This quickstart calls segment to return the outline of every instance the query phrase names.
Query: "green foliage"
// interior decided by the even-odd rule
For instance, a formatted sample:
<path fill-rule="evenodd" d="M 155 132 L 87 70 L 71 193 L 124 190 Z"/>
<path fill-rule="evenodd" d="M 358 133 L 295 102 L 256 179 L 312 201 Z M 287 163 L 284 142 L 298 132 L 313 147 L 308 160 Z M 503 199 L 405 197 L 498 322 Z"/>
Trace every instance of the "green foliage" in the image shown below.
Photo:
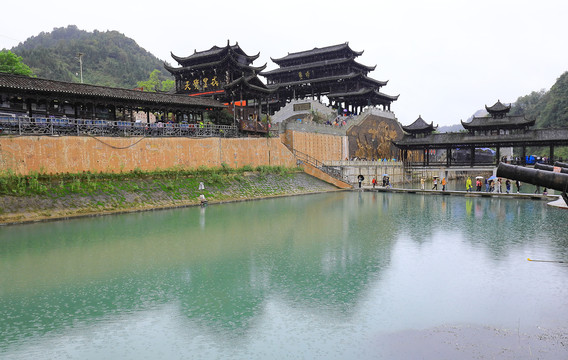
<path fill-rule="evenodd" d="M 568 72 L 562 74 L 548 92 L 544 90 L 537 92 L 533 92 L 528 95 L 519 97 L 511 109 L 511 115 L 518 115 L 523 114 L 530 119 L 536 119 L 536 128 L 564 127 L 568 127 Z"/>
<path fill-rule="evenodd" d="M 546 103 L 539 119 L 538 118 L 539 127 L 564 127 L 568 126 L 568 72 L 566 72 L 561 76 L 560 76 L 547 94 Z"/>
<path fill-rule="evenodd" d="M 163 92 L 167 92 L 173 90 L 175 86 L 175 80 L 160 80 L 161 71 L 155 69 L 149 74 L 149 79 L 145 81 L 141 81 L 137 82 L 137 87 L 143 89 L 143 91 L 154 92 L 160 91 Z"/>
<path fill-rule="evenodd" d="M 228 110 L 227 109 L 223 109 L 221 110 L 213 110 L 205 112 L 205 119 L 206 121 L 210 121 L 218 125 L 232 125 L 234 122 L 234 117 L 232 113 Z"/>
<path fill-rule="evenodd" d="M 74 174 L 68 173 L 51 174 L 35 173 L 27 175 L 19 175 L 10 171 L 0 172 L 0 195 L 26 196 L 35 195 L 41 195 L 55 197 L 71 194 L 92 194 L 100 191 L 108 193 L 116 193 L 120 189 L 128 191 L 141 191 L 140 185 L 131 180 L 153 180 L 156 185 L 166 192 L 177 192 L 184 183 L 196 188 L 199 181 L 220 186 L 225 185 L 230 177 L 238 177 L 245 172 L 251 171 L 253 167 L 247 166 L 237 169 L 231 168 L 224 162 L 219 168 L 209 168 L 202 166 L 197 169 L 174 169 L 150 171 L 145 172 L 138 169 L 129 172 L 117 173 L 92 173 L 88 171 Z M 296 171 L 296 169 L 279 166 L 260 166 L 254 169 L 262 175 L 273 174 L 278 174 L 282 175 Z"/>
<path fill-rule="evenodd" d="M 524 114 L 527 119 L 536 119 L 535 128 L 549 128 L 568 127 L 568 72 L 566 72 L 558 78 L 556 82 L 549 91 L 542 90 L 538 92 L 533 92 L 528 95 L 519 97 L 512 107 L 510 115 L 519 115 Z M 528 154 L 535 154 L 541 156 L 549 156 L 549 148 L 530 147 L 526 150 Z M 555 148 L 555 157 L 568 158 L 568 148 L 564 147 Z"/>
<path fill-rule="evenodd" d="M 32 76 L 33 74 L 32 70 L 22 61 L 22 57 L 16 55 L 9 50 L 3 49 L 0 53 L 0 72 L 18 75 Z"/>
<path fill-rule="evenodd" d="M 22 57 L 23 61 L 30 66 L 34 73 L 40 77 L 54 80 L 76 82 L 80 81 L 80 66 L 77 54 L 82 53 L 84 83 L 90 84 L 128 88 L 136 87 L 137 82 L 148 77 L 153 70 L 163 68 L 163 62 L 139 46 L 135 41 L 116 31 L 98 31 L 90 32 L 79 30 L 74 24 L 63 28 L 54 28 L 52 32 L 43 32 L 36 36 L 28 38 L 25 42 L 13 48 L 12 51 Z M 159 74 L 160 81 L 171 80 L 171 77 Z"/>

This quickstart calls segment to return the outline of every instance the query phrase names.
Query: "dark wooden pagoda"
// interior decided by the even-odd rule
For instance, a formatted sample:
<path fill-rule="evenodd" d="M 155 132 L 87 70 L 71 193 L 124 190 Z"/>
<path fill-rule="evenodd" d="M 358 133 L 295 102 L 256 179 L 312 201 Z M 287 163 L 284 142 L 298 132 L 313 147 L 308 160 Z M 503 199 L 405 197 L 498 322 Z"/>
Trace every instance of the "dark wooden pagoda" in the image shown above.
<path fill-rule="evenodd" d="M 412 124 L 406 126 L 402 126 L 402 128 L 406 133 L 415 138 L 418 137 L 423 137 L 429 135 L 436 130 L 438 126 L 434 126 L 432 121 L 429 125 L 422 119 L 420 115 Z"/>
<path fill-rule="evenodd" d="M 366 76 L 377 67 L 359 64 L 355 59 L 363 53 L 362 51 L 353 51 L 347 43 L 304 51 L 292 53 L 280 58 L 270 58 L 279 68 L 259 73 L 266 78 L 268 88 L 274 90 L 276 94 L 276 100 L 282 104 L 289 100 L 310 97 L 320 100 L 323 95 L 329 99 L 331 105 L 337 108 L 347 109 L 356 113 L 366 106 L 382 106 L 384 110 L 390 110 L 391 103 L 398 99 L 398 95 L 393 97 L 380 92 L 381 87 L 386 85 L 388 81 L 379 81 Z"/>
<path fill-rule="evenodd" d="M 178 63 L 180 67 L 174 67 L 164 64 L 165 68 L 175 77 L 175 91 L 179 94 L 186 94 L 191 97 L 211 97 L 225 103 L 243 129 L 253 129 L 266 132 L 265 127 L 253 126 L 245 123 L 254 121 L 258 124 L 263 105 L 267 106 L 269 97 L 273 92 L 256 76 L 266 68 L 266 64 L 259 67 L 252 66 L 253 62 L 258 58 L 260 54 L 252 55 L 246 54 L 237 43 L 232 46 L 228 40 L 226 47 L 213 46 L 210 50 L 197 51 L 186 57 L 182 57 L 171 54 L 173 59 Z"/>
<path fill-rule="evenodd" d="M 465 122 L 461 121 L 462 126 L 470 133 L 475 135 L 506 134 L 522 133 L 527 131 L 532 126 L 535 124 L 535 120 L 527 120 L 524 115 L 514 116 L 507 115 L 508 114 L 512 106 L 503 104 L 498 100 L 492 107 L 485 106 L 489 116 L 475 117 L 469 122 Z"/>

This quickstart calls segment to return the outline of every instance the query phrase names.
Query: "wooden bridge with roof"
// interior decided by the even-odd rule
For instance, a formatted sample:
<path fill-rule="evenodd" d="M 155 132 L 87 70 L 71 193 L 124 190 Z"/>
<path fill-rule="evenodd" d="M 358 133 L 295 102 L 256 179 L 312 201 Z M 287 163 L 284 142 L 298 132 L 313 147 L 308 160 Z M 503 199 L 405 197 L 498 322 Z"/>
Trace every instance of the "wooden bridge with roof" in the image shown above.
<path fill-rule="evenodd" d="M 440 167 L 467 170 L 467 168 L 493 168 L 501 162 L 512 162 L 518 165 L 526 165 L 526 147 L 549 147 L 549 155 L 547 162 L 551 164 L 555 162 L 554 148 L 560 146 L 568 146 L 568 128 L 529 129 L 535 124 L 534 120 L 527 119 L 523 116 L 509 116 L 510 106 L 497 101 L 492 107 L 485 107 L 490 116 L 475 117 L 469 122 L 461 122 L 466 131 L 457 133 L 433 133 L 435 129 L 433 122 L 428 124 L 420 116 L 412 125 L 402 127 L 406 134 L 402 139 L 393 143 L 402 152 L 400 157 L 408 168 L 431 168 Z M 521 148 L 522 155 L 518 158 L 508 158 L 501 153 L 502 148 Z"/>

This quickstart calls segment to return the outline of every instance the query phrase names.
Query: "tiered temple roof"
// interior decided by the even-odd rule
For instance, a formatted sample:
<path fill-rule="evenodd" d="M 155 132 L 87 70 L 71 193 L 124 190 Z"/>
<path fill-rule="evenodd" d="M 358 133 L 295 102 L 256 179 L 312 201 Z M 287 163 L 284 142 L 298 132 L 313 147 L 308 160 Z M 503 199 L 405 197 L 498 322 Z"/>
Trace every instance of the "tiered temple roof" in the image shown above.
<path fill-rule="evenodd" d="M 475 117 L 469 122 L 465 122 L 461 121 L 462 126 L 470 132 L 481 131 L 518 130 L 526 130 L 535 124 L 535 120 L 526 119 L 524 115 L 510 116 L 508 114 L 511 108 L 511 105 L 504 105 L 498 100 L 495 104 L 489 107 L 486 105 L 485 107 L 489 114 L 489 116 L 479 117 Z"/>
<path fill-rule="evenodd" d="M 415 136 L 415 135 L 422 134 L 431 134 L 437 127 L 438 126 L 434 127 L 432 122 L 428 124 L 419 116 L 413 123 L 407 126 L 402 126 L 403 130 L 408 133 Z"/>
<path fill-rule="evenodd" d="M 291 53 L 281 58 L 271 58 L 272 61 L 278 65 L 283 67 L 287 67 L 299 64 L 303 64 L 307 62 L 307 60 L 314 61 L 309 59 L 315 59 L 315 61 L 336 59 L 341 58 L 354 58 L 363 54 L 363 51 L 358 52 L 351 49 L 347 43 L 340 44 L 321 48 L 316 48 L 309 50 L 299 52 Z"/>
<path fill-rule="evenodd" d="M 174 67 L 164 64 L 165 68 L 175 77 L 176 93 L 188 94 L 192 96 L 212 96 L 227 101 L 232 96 L 234 97 L 235 87 L 238 87 L 239 92 L 243 90 L 243 86 L 248 87 L 252 85 L 257 87 L 256 91 L 266 94 L 271 93 L 259 79 L 253 81 L 257 74 L 266 68 L 266 64 L 259 67 L 252 66 L 253 61 L 258 58 L 260 54 L 252 55 L 246 54 L 237 43 L 231 46 L 228 40 L 226 47 L 213 46 L 210 50 L 200 51 L 186 57 L 177 56 L 172 53 L 172 58 L 178 62 L 179 67 Z"/>
<path fill-rule="evenodd" d="M 373 79 L 367 76 L 377 66 L 367 66 L 359 63 L 354 59 L 361 55 L 363 51 L 358 52 L 351 49 L 347 43 L 293 53 L 280 58 L 271 58 L 280 68 L 259 73 L 267 78 L 268 88 L 273 89 L 281 100 L 314 96 L 327 96 L 330 101 L 340 107 L 362 107 L 370 105 L 380 105 L 389 109 L 392 101 L 398 100 L 398 96 L 391 96 L 381 92 L 380 88 L 386 85 L 388 81 L 381 81 Z"/>

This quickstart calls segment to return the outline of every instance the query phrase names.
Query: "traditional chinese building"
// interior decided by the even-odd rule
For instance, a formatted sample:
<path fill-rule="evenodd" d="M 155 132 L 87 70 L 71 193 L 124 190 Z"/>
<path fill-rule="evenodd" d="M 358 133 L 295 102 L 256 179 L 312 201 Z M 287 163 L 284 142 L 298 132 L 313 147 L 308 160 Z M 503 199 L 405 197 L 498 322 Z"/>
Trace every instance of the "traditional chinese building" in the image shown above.
<path fill-rule="evenodd" d="M 363 53 L 351 49 L 347 43 L 293 53 L 280 58 L 270 58 L 279 68 L 259 73 L 266 78 L 268 88 L 275 90 L 276 98 L 282 104 L 287 100 L 308 97 L 321 99 L 322 96 L 326 96 L 332 106 L 359 113 L 364 106 L 382 106 L 384 110 L 390 110 L 391 103 L 398 99 L 398 95 L 393 97 L 380 92 L 381 87 L 386 85 L 388 81 L 380 81 L 366 76 L 377 67 L 375 66 L 366 66 L 354 60 Z"/>
<path fill-rule="evenodd" d="M 529 128 L 535 124 L 535 120 L 527 120 L 524 115 L 514 116 L 507 115 L 508 114 L 512 106 L 503 104 L 498 100 L 492 107 L 485 106 L 485 107 L 490 116 L 475 117 L 469 122 L 465 122 L 461 121 L 462 126 L 471 134 L 476 135 L 489 135 L 510 134 L 526 132 Z"/>
<path fill-rule="evenodd" d="M 197 121 L 204 118 L 204 111 L 219 110 L 224 108 L 223 104 L 213 99 L 201 98 L 191 98 L 174 94 L 147 92 L 126 89 L 67 82 L 0 73 L 0 112 L 14 113 L 19 116 L 38 117 L 64 117 L 74 119 L 89 119 L 134 121 L 135 117 L 143 113 L 143 121 L 150 123 L 155 113 L 163 119 Z"/>
<path fill-rule="evenodd" d="M 423 137 L 431 134 L 438 126 L 434 127 L 432 122 L 428 124 L 419 116 L 413 123 L 407 126 L 402 126 L 402 129 L 408 134 L 413 137 Z"/>
<path fill-rule="evenodd" d="M 549 160 L 554 161 L 554 147 L 568 145 L 568 129 L 529 129 L 535 124 L 535 120 L 526 119 L 524 115 L 516 116 L 507 115 L 512 107 L 497 101 L 494 105 L 486 108 L 489 116 L 475 117 L 469 122 L 461 122 L 466 131 L 450 133 L 435 133 L 432 124 L 428 124 L 419 118 L 412 125 L 402 127 L 407 134 L 401 139 L 393 142 L 400 150 L 402 159 L 412 166 L 475 166 L 495 165 L 506 158 L 502 152 L 512 153 L 510 148 L 520 148 L 520 162 L 524 164 L 527 147 L 549 147 Z"/>
<path fill-rule="evenodd" d="M 165 68 L 175 77 L 175 91 L 179 94 L 186 94 L 192 97 L 212 97 L 225 103 L 234 114 L 236 120 L 245 120 L 251 117 L 260 115 L 263 102 L 273 92 L 256 76 L 259 72 L 265 69 L 266 65 L 256 67 L 251 65 L 260 55 L 249 55 L 244 52 L 237 43 L 231 46 L 228 40 L 226 47 L 213 46 L 210 50 L 197 51 L 186 57 L 182 57 L 171 54 L 173 59 L 178 63 L 180 67 L 173 67 L 165 64 Z"/>

